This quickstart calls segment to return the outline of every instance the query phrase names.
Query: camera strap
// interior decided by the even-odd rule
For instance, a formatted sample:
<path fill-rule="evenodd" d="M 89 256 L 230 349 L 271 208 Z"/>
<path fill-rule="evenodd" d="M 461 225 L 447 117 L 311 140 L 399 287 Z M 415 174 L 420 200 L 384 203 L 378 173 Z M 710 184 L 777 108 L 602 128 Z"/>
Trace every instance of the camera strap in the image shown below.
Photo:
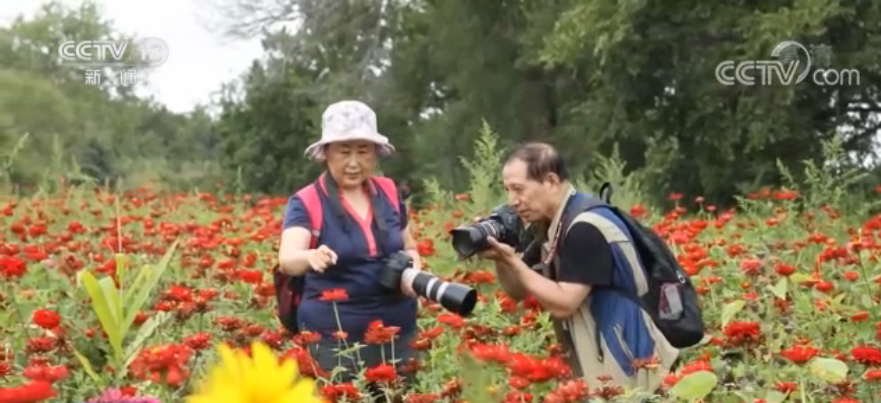
<path fill-rule="evenodd" d="M 320 192 L 328 201 L 343 230 L 347 235 L 350 231 L 350 220 L 340 202 L 338 190 L 335 181 L 331 178 L 329 173 L 323 173 L 318 179 L 319 183 L 317 183 L 324 192 Z"/>
<path fill-rule="evenodd" d="M 569 205 L 576 194 L 574 188 L 569 190 L 569 194 L 563 206 L 563 211 L 557 224 L 554 235 L 550 240 L 550 246 L 547 254 L 542 261 L 543 266 L 550 268 L 553 261 L 562 237 L 564 229 L 568 221 L 567 217 L 569 212 Z M 549 271 L 556 280 L 555 268 Z"/>
<path fill-rule="evenodd" d="M 551 240 L 550 247 L 547 254 L 541 263 L 546 267 L 550 267 L 559 244 L 562 233 L 563 223 L 562 218 L 561 221 L 558 225 L 556 229 L 555 234 Z M 553 277 L 556 277 L 555 273 Z"/>
<path fill-rule="evenodd" d="M 388 229 L 386 228 L 385 221 L 381 215 L 381 201 L 380 199 L 382 191 L 376 183 L 371 182 L 373 189 L 368 189 L 368 193 L 370 197 L 371 208 L 373 212 L 372 217 L 376 230 L 374 234 L 374 238 L 376 243 L 378 255 L 383 255 L 385 248 L 385 243 L 387 239 L 387 233 Z M 397 201 L 390 201 L 393 203 Z"/>
<path fill-rule="evenodd" d="M 380 197 L 383 197 L 381 186 L 371 177 L 365 185 L 372 211 L 372 224 L 371 229 L 374 233 L 378 254 L 381 255 L 385 249 L 385 243 L 387 239 L 387 229 L 382 216 L 382 210 Z M 349 233 L 352 223 L 352 219 L 345 211 L 340 202 L 338 190 L 335 182 L 330 178 L 328 178 L 329 174 L 324 174 L 319 178 L 326 192 L 326 196 L 332 209 L 342 225 L 345 232 Z"/>

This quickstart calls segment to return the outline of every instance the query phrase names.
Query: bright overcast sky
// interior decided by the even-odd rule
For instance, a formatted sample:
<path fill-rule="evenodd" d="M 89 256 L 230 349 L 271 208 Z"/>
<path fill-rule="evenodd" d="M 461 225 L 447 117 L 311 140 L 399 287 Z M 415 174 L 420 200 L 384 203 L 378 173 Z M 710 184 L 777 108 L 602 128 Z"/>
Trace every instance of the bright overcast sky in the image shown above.
<path fill-rule="evenodd" d="M 158 67 L 150 74 L 145 91 L 154 96 L 171 110 L 177 112 L 189 112 L 196 104 L 207 102 L 213 93 L 220 89 L 222 83 L 233 79 L 247 69 L 252 60 L 260 56 L 262 52 L 258 39 L 242 42 L 232 42 L 205 28 L 205 12 L 197 7 L 205 5 L 205 0 L 96 0 L 103 8 L 105 18 L 113 20 L 116 30 L 144 37 L 157 37 L 163 39 L 169 46 L 169 58 L 164 64 Z M 0 0 L 0 25 L 6 25 L 19 14 L 31 15 L 45 0 Z M 61 0 L 64 4 L 75 6 L 81 4 L 81 0 Z"/>

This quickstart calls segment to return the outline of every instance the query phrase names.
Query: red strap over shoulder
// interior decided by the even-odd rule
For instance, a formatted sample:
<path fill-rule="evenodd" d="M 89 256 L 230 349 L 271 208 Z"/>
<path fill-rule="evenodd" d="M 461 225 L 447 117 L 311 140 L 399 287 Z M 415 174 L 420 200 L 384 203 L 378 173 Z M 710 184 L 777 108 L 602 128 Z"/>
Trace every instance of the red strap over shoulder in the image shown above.
<path fill-rule="evenodd" d="M 309 216 L 312 236 L 310 248 L 315 248 L 320 234 L 322 223 L 322 207 L 317 188 L 314 183 L 313 183 L 301 189 L 296 193 L 297 197 L 301 200 Z"/>
<path fill-rule="evenodd" d="M 400 206 L 398 202 L 399 197 L 396 184 L 392 179 L 385 177 L 373 177 L 374 182 L 381 190 L 386 196 L 389 200 L 396 212 L 396 213 L 400 214 Z"/>

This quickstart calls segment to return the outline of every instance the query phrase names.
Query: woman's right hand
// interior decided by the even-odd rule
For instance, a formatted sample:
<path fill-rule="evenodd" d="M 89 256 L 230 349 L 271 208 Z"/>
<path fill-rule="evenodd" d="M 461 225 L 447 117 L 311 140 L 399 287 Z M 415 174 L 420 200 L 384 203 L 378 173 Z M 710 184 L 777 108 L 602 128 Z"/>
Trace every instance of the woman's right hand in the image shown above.
<path fill-rule="evenodd" d="M 311 269 L 319 273 L 323 273 L 326 268 L 333 265 L 337 262 L 338 257 L 335 252 L 325 245 L 318 246 L 318 248 L 311 250 L 307 260 Z"/>

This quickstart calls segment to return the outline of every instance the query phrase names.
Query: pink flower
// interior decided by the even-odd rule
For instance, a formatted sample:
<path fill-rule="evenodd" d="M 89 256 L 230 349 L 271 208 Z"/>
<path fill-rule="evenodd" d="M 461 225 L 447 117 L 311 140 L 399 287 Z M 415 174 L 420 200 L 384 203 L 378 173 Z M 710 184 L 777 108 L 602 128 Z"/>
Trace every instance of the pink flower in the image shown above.
<path fill-rule="evenodd" d="M 125 396 L 119 389 L 113 388 L 105 390 L 99 397 L 88 400 L 91 403 L 161 403 L 158 398 L 147 396 L 139 397 Z"/>

